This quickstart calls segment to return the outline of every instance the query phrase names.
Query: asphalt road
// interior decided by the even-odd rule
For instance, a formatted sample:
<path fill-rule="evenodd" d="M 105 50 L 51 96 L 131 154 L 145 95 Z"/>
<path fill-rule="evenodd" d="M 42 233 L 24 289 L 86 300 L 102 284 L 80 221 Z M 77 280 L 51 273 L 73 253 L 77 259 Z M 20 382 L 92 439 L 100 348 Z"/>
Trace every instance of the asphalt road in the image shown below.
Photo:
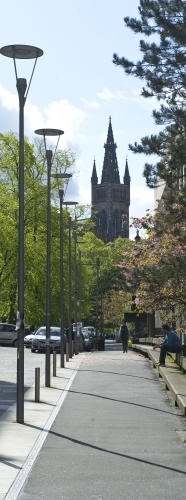
<path fill-rule="evenodd" d="M 0 346 L 0 417 L 16 400 L 16 390 L 17 368 L 17 349 L 13 347 Z M 25 374 L 24 380 L 25 384 L 25 391 L 34 384 L 35 378 L 35 367 L 40 367 L 40 372 L 42 376 L 45 370 L 45 353 L 31 353 L 31 350 L 25 348 L 24 352 L 25 362 L 24 360 Z"/>
<path fill-rule="evenodd" d="M 158 379 L 148 360 L 134 352 L 122 353 L 121 347 L 115 344 L 107 346 L 106 351 L 88 353 L 83 360 L 64 402 L 19 496 L 19 500 L 135 500 L 172 500 L 185 498 L 186 462 L 186 447 L 179 438 L 178 431 L 182 431 L 185 427 L 184 421 L 179 412 L 170 402 L 163 386 Z"/>

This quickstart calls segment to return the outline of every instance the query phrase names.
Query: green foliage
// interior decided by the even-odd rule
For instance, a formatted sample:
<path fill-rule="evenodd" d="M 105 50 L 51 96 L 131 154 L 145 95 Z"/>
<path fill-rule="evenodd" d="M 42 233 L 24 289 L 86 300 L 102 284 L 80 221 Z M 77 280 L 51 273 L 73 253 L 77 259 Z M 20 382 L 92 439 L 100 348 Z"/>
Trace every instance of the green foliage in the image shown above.
<path fill-rule="evenodd" d="M 69 253 L 69 245 L 68 218 L 70 213 L 72 218 L 71 263 L 72 319 L 75 315 L 75 257 L 74 253 L 76 243 L 76 278 L 77 320 L 86 319 L 89 324 L 95 323 L 97 293 L 99 305 L 106 295 L 110 301 L 114 289 L 116 298 L 123 286 L 121 272 L 118 266 L 122 259 L 123 252 L 130 249 L 132 243 L 119 237 L 113 244 L 106 245 L 91 232 L 93 224 L 89 206 L 78 205 L 75 210 L 70 211 L 63 208 L 64 295 L 64 309 L 65 325 L 68 324 Z M 43 142 L 37 139 L 32 145 L 25 137 L 25 209 L 24 214 L 25 224 L 24 233 L 25 259 L 24 263 L 25 271 L 24 301 L 25 305 L 25 322 L 36 327 L 46 324 L 46 266 L 47 212 L 47 172 Z M 0 212 L 1 233 L 0 240 L 0 317 L 2 321 L 15 322 L 17 309 L 18 294 L 18 204 L 19 168 L 19 142 L 17 136 L 11 133 L 6 135 L 0 134 L 0 171 L 1 189 Z M 65 187 L 62 181 L 51 178 L 51 308 L 51 323 L 60 325 L 60 236 L 59 187 Z M 65 173 L 74 161 L 74 155 L 68 150 L 56 152 L 51 173 Z M 123 311 L 123 300 L 120 308 L 117 303 L 118 317 L 122 317 Z M 115 310 L 112 324 L 118 324 L 118 320 Z"/>
<path fill-rule="evenodd" d="M 169 104 L 175 103 L 176 99 L 180 100 L 185 99 L 186 81 L 186 48 L 186 6 L 185 1 L 181 0 L 140 0 L 139 13 L 141 19 L 125 17 L 124 20 L 126 26 L 130 28 L 133 32 L 143 34 L 144 36 L 153 38 L 152 43 L 148 43 L 143 40 L 140 41 L 140 49 L 143 55 L 142 60 L 135 63 L 126 59 L 125 57 L 120 58 L 114 53 L 113 60 L 114 64 L 122 66 L 127 74 L 131 74 L 138 78 L 146 80 L 147 84 L 146 88 L 143 88 L 142 93 L 143 97 L 150 97 L 155 95 L 160 99 L 166 99 Z"/>
<path fill-rule="evenodd" d="M 42 141 L 38 140 L 32 145 L 25 137 L 24 149 L 26 154 L 24 163 L 25 169 L 24 177 L 25 187 L 25 207 L 24 211 L 25 229 L 25 315 L 26 323 L 37 326 L 46 322 L 45 314 L 46 308 L 46 238 L 47 216 L 47 171 L 45 163 L 45 156 Z M 0 316 L 3 321 L 15 322 L 17 309 L 18 253 L 18 192 L 19 170 L 19 142 L 17 136 L 11 133 L 6 135 L 0 134 L 0 168 L 1 190 L 0 213 L 1 230 L 0 243 Z M 59 279 L 59 202 L 58 187 L 55 180 L 51 187 L 52 204 L 51 209 L 51 231 L 58 235 L 58 241 L 52 238 L 51 251 L 51 267 L 52 271 L 51 282 L 51 290 L 52 318 L 59 322 Z M 54 172 L 67 170 L 74 160 L 73 155 L 69 152 L 58 151 L 52 168 Z"/>
<path fill-rule="evenodd" d="M 185 164 L 185 158 L 186 148 L 185 144 L 186 118 L 186 24 L 186 2 L 181 0 L 140 0 L 139 13 L 140 19 L 125 17 L 125 25 L 135 33 L 139 33 L 146 37 L 152 37 L 152 43 L 147 43 L 143 38 L 140 42 L 140 49 L 142 53 L 142 60 L 134 63 L 124 57 L 120 58 L 116 53 L 113 57 L 114 64 L 123 68 L 126 73 L 146 81 L 146 87 L 142 87 L 142 97 L 147 98 L 156 97 L 159 102 L 163 102 L 159 110 L 152 111 L 156 125 L 166 125 L 165 129 L 158 134 L 142 138 L 140 144 L 128 145 L 133 153 L 143 153 L 148 156 L 152 154 L 157 155 L 160 159 L 156 164 L 146 163 L 144 167 L 144 176 L 149 187 L 155 187 L 158 178 L 165 180 L 168 186 L 179 179 L 178 168 L 182 168 Z"/>

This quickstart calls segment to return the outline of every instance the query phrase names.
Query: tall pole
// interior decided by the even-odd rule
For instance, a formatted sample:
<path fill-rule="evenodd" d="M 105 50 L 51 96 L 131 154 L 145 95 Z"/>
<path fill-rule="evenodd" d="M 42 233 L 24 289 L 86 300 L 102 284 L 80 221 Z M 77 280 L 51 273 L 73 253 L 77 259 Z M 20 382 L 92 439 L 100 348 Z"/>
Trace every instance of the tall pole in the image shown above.
<path fill-rule="evenodd" d="M 63 256 L 63 211 L 62 207 L 63 203 L 64 190 L 60 188 L 59 192 L 60 198 L 60 307 L 61 327 L 61 356 L 60 360 L 61 364 L 61 368 L 64 368 L 65 364 L 64 359 L 64 292 L 63 294 L 64 287 L 64 283 Z"/>
<path fill-rule="evenodd" d="M 97 349 L 98 335 L 98 305 L 99 289 L 99 263 L 100 265 L 99 257 L 96 262 L 97 275 L 97 279 L 96 294 L 96 347 Z"/>
<path fill-rule="evenodd" d="M 16 327 L 18 331 L 17 363 L 17 390 L 16 421 L 19 423 L 24 423 L 24 107 L 37 61 L 37 59 L 43 55 L 43 51 L 36 47 L 25 45 L 16 45 L 3 46 L 0 50 L 0 54 L 13 59 L 16 79 L 16 83 L 19 99 L 19 212 L 18 235 L 18 307 Z M 36 59 L 34 64 L 26 95 L 25 94 L 27 86 L 26 79 L 17 77 L 16 59 Z"/>
<path fill-rule="evenodd" d="M 52 151 L 50 150 L 46 150 L 47 166 L 47 259 L 46 282 L 46 346 L 45 369 L 45 386 L 50 388 L 50 225 L 51 221 L 50 198 L 50 175 L 51 171 Z"/>
<path fill-rule="evenodd" d="M 81 251 L 80 248 L 78 252 L 79 260 L 79 320 L 81 324 L 81 313 L 82 315 L 81 308 L 81 304 L 82 296 L 81 298 L 82 290 L 82 283 L 81 266 Z M 80 345 L 80 352 L 84 351 L 83 350 L 83 345 L 81 333 L 81 328 L 80 330 L 80 335 L 79 339 Z"/>
<path fill-rule="evenodd" d="M 68 299 L 68 320 L 69 338 L 69 357 L 72 358 L 72 327 L 71 323 L 72 319 L 71 317 L 72 313 L 71 308 L 72 310 L 71 299 L 72 301 L 71 292 L 71 218 L 69 215 L 68 219 L 69 235 L 69 271 L 68 290 L 69 294 Z"/>
<path fill-rule="evenodd" d="M 17 360 L 17 402 L 16 421 L 19 423 L 24 423 L 24 115 L 25 93 L 27 85 L 26 79 L 20 78 L 17 81 L 17 87 L 19 98 L 19 230 L 18 253 L 18 324 L 18 337 Z"/>
<path fill-rule="evenodd" d="M 65 133 L 59 129 L 44 128 L 35 130 L 35 134 L 43 136 L 47 162 L 47 253 L 46 276 L 46 344 L 45 367 L 45 386 L 50 388 L 50 263 L 51 255 L 50 257 L 51 235 L 51 208 L 50 199 L 51 173 L 52 159 L 54 162 L 54 159 L 57 148 L 58 143 L 57 143 L 54 156 L 52 150 L 46 150 L 46 137 L 51 136 L 53 137 L 58 136 L 58 141 L 59 143 L 59 137 Z"/>
<path fill-rule="evenodd" d="M 76 356 L 78 354 L 77 337 L 77 269 L 76 256 L 77 238 L 76 229 L 75 227 L 74 240 L 74 321 L 76 325 L 74 334 L 75 346 L 75 352 Z"/>

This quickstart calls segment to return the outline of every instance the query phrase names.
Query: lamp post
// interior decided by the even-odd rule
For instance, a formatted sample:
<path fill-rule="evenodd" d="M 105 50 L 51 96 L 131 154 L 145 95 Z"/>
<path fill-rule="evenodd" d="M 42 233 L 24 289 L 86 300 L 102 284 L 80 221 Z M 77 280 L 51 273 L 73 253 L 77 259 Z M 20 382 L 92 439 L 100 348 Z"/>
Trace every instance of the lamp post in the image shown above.
<path fill-rule="evenodd" d="M 60 319 L 61 323 L 60 342 L 60 364 L 61 368 L 65 368 L 64 355 L 64 284 L 63 257 L 63 212 L 62 208 L 64 195 L 64 190 L 63 188 L 59 188 L 60 208 Z M 51 175 L 51 177 L 58 179 L 70 179 L 72 176 L 72 174 L 60 173 L 56 173 Z"/>
<path fill-rule="evenodd" d="M 41 129 L 35 130 L 35 134 L 43 136 L 44 140 L 45 150 L 47 162 L 47 254 L 46 277 L 46 345 L 45 368 L 45 386 L 50 388 L 50 238 L 51 240 L 50 227 L 51 211 L 50 202 L 50 181 L 51 173 L 52 157 L 54 160 L 54 156 L 52 150 L 46 150 L 46 136 L 58 136 L 57 146 L 59 141 L 60 136 L 65 133 L 61 130 L 57 129 L 46 129 Z M 57 145 L 55 151 L 56 153 Z"/>
<path fill-rule="evenodd" d="M 62 207 L 63 203 L 64 191 L 63 189 L 59 189 L 60 205 L 60 308 L 61 328 L 61 367 L 64 368 L 64 279 L 63 260 L 63 212 Z M 69 174 L 68 176 L 69 178 L 73 175 Z"/>
<path fill-rule="evenodd" d="M 43 51 L 40 49 L 35 47 L 23 45 L 11 45 L 0 48 L 0 53 L 7 57 L 13 58 L 19 102 L 19 210 L 18 243 L 18 303 L 17 324 L 18 336 L 17 359 L 17 400 L 16 421 L 19 423 L 24 423 L 24 107 L 37 61 L 37 59 L 43 55 Z M 35 59 L 35 61 L 29 84 L 27 90 L 27 84 L 26 79 L 17 77 L 16 59 Z"/>
<path fill-rule="evenodd" d="M 100 262 L 99 258 L 97 258 L 96 263 L 97 274 L 96 287 L 96 339 L 95 346 L 97 349 L 98 345 L 98 306 L 99 290 L 99 270 Z"/>
<path fill-rule="evenodd" d="M 82 275 L 81 270 L 82 272 L 81 265 L 81 251 L 79 248 L 78 252 L 79 262 L 79 296 L 79 321 L 81 324 L 81 318 L 82 312 L 81 312 L 82 290 Z M 81 353 L 83 350 L 83 345 L 81 331 L 81 327 L 80 330 L 79 345 L 79 349 Z"/>
<path fill-rule="evenodd" d="M 78 352 L 78 348 L 77 331 L 77 261 L 76 256 L 77 238 L 76 229 L 75 227 L 74 240 L 74 321 L 76 325 L 74 334 L 75 344 L 75 353 L 77 356 Z"/>
<path fill-rule="evenodd" d="M 61 328 L 61 358 L 60 356 L 61 364 L 61 368 L 64 368 L 65 365 L 64 360 L 64 307 L 63 300 L 64 302 L 63 293 L 64 286 L 63 273 L 63 230 L 62 207 L 64 194 L 64 190 L 63 189 L 59 189 L 60 205 L 60 308 Z"/>
<path fill-rule="evenodd" d="M 69 263 L 68 274 L 68 319 L 69 345 L 69 357 L 72 358 L 72 317 L 71 319 L 72 313 L 72 300 L 71 273 L 71 217 L 69 216 L 68 220 L 69 240 L 69 250 L 68 263 Z M 64 205 L 69 206 L 75 206 L 79 203 L 78 202 L 72 201 L 66 201 L 65 200 Z"/>

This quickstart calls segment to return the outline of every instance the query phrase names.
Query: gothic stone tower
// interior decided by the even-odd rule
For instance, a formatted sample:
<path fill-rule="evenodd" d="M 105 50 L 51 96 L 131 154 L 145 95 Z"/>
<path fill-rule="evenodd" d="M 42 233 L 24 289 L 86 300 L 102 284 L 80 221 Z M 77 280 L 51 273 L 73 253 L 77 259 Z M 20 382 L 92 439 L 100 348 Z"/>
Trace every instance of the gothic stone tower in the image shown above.
<path fill-rule="evenodd" d="M 92 190 L 92 206 L 96 213 L 95 219 L 96 223 L 94 230 L 94 234 L 105 242 L 113 241 L 119 236 L 126 238 L 129 238 L 129 216 L 130 194 L 130 178 L 127 159 L 126 162 L 123 180 L 123 184 L 120 183 L 120 179 L 117 160 L 116 151 L 117 146 L 114 140 L 111 121 L 111 117 L 110 117 L 106 144 L 104 144 L 105 152 L 101 181 L 98 185 L 98 180 L 95 160 L 94 160 L 91 180 Z"/>

